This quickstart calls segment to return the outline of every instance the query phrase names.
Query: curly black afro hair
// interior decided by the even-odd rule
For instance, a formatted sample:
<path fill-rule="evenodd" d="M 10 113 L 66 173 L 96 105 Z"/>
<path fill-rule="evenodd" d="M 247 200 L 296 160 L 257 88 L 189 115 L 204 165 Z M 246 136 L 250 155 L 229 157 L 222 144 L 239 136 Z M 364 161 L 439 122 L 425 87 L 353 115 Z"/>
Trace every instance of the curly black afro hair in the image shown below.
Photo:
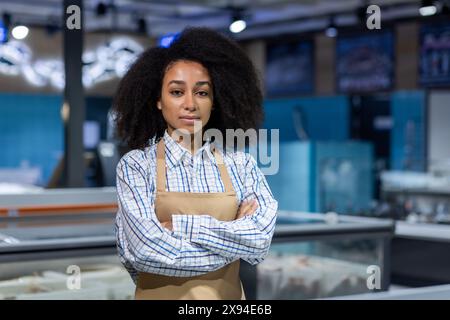
<path fill-rule="evenodd" d="M 161 94 L 163 77 L 168 66 L 175 61 L 183 60 L 194 61 L 203 65 L 208 71 L 213 84 L 214 110 L 205 129 L 214 128 L 220 130 L 225 137 L 225 129 L 257 129 L 262 122 L 263 118 L 262 96 L 260 80 L 254 67 L 248 56 L 236 42 L 217 32 L 208 28 L 188 27 L 175 40 L 169 48 L 155 47 L 148 49 L 140 55 L 123 78 L 120 83 L 113 102 L 113 108 L 118 136 L 125 142 L 130 149 L 142 149 L 149 145 L 150 139 L 156 138 L 156 142 L 162 137 L 167 126 L 161 112 L 156 106 Z"/>

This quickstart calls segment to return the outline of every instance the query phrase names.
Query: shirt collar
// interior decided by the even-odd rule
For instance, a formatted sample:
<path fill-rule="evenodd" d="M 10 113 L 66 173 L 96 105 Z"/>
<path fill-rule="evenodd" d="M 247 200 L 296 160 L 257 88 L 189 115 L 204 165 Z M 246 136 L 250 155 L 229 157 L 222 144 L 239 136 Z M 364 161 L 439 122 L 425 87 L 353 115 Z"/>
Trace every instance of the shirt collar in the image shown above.
<path fill-rule="evenodd" d="M 168 134 L 167 130 L 165 130 L 163 138 L 166 149 L 167 160 L 166 162 L 168 167 L 171 168 L 177 166 L 179 162 L 183 160 L 185 156 L 190 156 L 191 152 L 182 146 L 177 142 Z M 200 153 L 205 153 L 211 162 L 214 162 L 214 156 L 210 148 L 213 146 L 209 137 L 207 137 L 202 147 L 197 150 L 194 156 L 196 156 Z"/>

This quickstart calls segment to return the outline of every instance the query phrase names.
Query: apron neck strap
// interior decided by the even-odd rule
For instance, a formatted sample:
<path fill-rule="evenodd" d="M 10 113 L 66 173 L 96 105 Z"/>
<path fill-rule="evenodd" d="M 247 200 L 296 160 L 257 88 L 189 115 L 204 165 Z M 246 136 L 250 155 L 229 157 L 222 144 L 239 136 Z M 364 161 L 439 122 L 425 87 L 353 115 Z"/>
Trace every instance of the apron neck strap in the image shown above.
<path fill-rule="evenodd" d="M 157 179 L 157 190 L 158 192 L 162 192 L 166 191 L 166 176 L 165 155 L 165 147 L 164 142 L 162 137 L 161 139 L 157 145 Z"/>
<path fill-rule="evenodd" d="M 165 153 L 165 146 L 163 138 L 161 138 L 157 145 L 157 180 L 156 178 L 157 190 L 159 192 L 166 192 L 166 176 Z M 225 188 L 225 192 L 231 192 L 234 190 L 232 184 L 232 183 L 227 170 L 222 156 L 213 145 L 213 153 L 215 157 L 218 168 Z"/>
<path fill-rule="evenodd" d="M 232 183 L 227 170 L 222 156 L 217 150 L 214 145 L 213 148 L 213 153 L 215 157 L 217 165 L 219 169 L 222 180 L 223 183 L 225 188 L 225 192 L 231 192 L 234 190 L 232 184 Z"/>

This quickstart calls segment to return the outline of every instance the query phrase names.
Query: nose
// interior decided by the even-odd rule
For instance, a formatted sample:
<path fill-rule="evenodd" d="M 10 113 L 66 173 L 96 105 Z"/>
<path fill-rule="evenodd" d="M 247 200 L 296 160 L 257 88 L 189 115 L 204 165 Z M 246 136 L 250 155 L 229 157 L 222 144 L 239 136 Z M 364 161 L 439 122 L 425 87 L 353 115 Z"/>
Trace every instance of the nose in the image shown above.
<path fill-rule="evenodd" d="M 185 98 L 183 102 L 183 107 L 185 110 L 194 111 L 196 109 L 193 96 L 191 94 L 187 94 L 184 96 Z"/>

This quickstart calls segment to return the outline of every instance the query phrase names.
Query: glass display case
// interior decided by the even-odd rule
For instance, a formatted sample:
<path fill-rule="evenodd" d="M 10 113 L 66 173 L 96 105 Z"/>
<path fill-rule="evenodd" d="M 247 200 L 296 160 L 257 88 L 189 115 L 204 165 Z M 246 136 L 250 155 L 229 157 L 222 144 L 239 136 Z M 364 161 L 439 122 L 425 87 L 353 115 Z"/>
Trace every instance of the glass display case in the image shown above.
<path fill-rule="evenodd" d="M 446 300 L 450 300 L 450 285 L 445 285 L 428 286 L 419 288 L 403 288 L 390 291 L 386 292 L 381 292 L 373 294 L 361 294 L 338 297 L 339 298 L 329 298 L 335 300 Z"/>
<path fill-rule="evenodd" d="M 130 277 L 118 260 L 113 225 L 116 212 L 69 213 L 15 217 L 0 217 L 0 299 L 134 299 L 134 285 Z M 247 299 L 309 299 L 367 292 L 368 270 L 374 266 L 380 270 L 380 291 L 389 287 L 389 244 L 395 228 L 392 221 L 344 216 L 280 211 L 270 252 L 267 258 L 256 267 L 242 262 L 241 276 L 246 292 Z"/>
<path fill-rule="evenodd" d="M 387 290 L 390 284 L 390 243 L 394 233 L 395 225 L 392 220 L 385 220 L 338 215 L 333 213 L 325 214 L 279 211 L 274 237 L 270 251 L 266 259 L 257 266 L 243 265 L 242 276 L 248 299 L 314 299 Z"/>
<path fill-rule="evenodd" d="M 370 214 L 379 217 L 389 217 L 397 220 L 395 236 L 392 243 L 392 282 L 404 286 L 413 287 L 441 285 L 450 283 L 450 256 L 442 253 L 450 251 L 450 175 L 444 166 L 440 172 L 411 172 L 389 171 L 383 173 L 382 178 L 381 201 Z"/>
<path fill-rule="evenodd" d="M 0 299 L 134 299 L 134 285 L 125 269 L 121 265 L 117 255 L 113 226 L 117 205 L 116 188 L 31 189 L 27 188 L 9 188 L 0 193 Z"/>
<path fill-rule="evenodd" d="M 81 214 L 74 213 L 65 215 L 11 218 L 0 218 L 0 286 L 0 299 L 68 299 L 72 300 L 81 299 L 134 299 L 134 285 L 128 273 L 122 266 L 117 256 L 114 235 L 113 225 L 115 213 L 103 213 Z"/>
<path fill-rule="evenodd" d="M 312 212 L 324 212 L 333 211 L 344 214 L 353 215 L 369 207 L 373 197 L 373 148 L 371 144 L 363 142 L 301 142 L 292 141 L 279 144 L 279 154 L 280 166 L 276 174 L 266 176 L 268 182 L 275 197 L 278 201 L 280 210 Z M 262 162 L 259 166 L 264 167 Z"/>

